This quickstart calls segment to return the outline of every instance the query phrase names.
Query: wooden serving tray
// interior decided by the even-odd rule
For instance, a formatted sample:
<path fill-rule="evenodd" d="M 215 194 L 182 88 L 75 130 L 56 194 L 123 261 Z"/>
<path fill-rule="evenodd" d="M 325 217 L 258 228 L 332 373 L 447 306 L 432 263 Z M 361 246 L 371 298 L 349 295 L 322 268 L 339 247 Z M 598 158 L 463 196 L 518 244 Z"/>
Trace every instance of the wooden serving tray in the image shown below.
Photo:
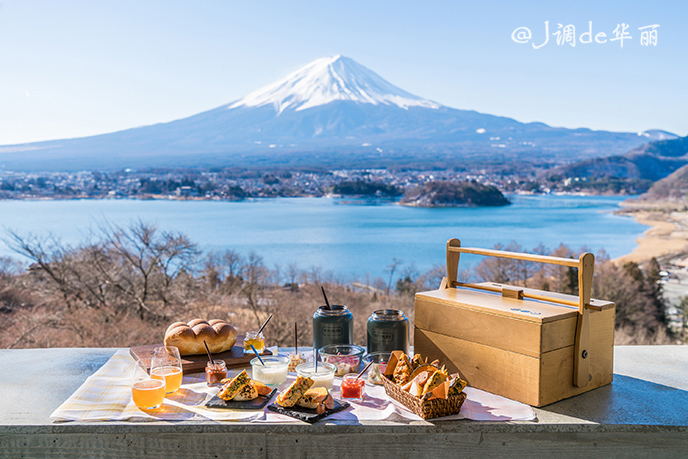
<path fill-rule="evenodd" d="M 249 365 L 250 360 L 256 356 L 252 354 L 244 354 L 243 347 L 243 337 L 238 337 L 234 347 L 230 350 L 221 353 L 213 354 L 213 359 L 225 361 L 227 368 L 235 368 Z M 203 372 L 207 363 L 208 359 L 206 354 L 181 356 L 182 366 L 182 370 L 184 374 Z M 151 345 L 131 346 L 130 353 L 133 357 L 141 362 L 148 370 L 150 367 L 150 363 L 154 348 L 163 344 L 155 344 Z M 260 355 L 271 355 L 272 353 L 267 349 Z"/>

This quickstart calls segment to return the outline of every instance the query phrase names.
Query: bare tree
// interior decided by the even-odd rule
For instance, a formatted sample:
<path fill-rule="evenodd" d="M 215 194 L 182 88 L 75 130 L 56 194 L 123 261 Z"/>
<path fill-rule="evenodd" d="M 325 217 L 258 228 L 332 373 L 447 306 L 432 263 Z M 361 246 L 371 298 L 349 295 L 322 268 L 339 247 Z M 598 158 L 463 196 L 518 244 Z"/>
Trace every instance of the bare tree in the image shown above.
<path fill-rule="evenodd" d="M 207 255 L 201 260 L 194 244 L 181 234 L 161 231 L 140 223 L 126 228 L 103 227 L 88 243 L 72 246 L 55 239 L 9 234 L 8 244 L 32 263 L 28 270 L 0 267 L 0 312 L 4 333 L 0 334 L 0 347 L 89 346 L 123 346 L 155 342 L 160 339 L 166 325 L 173 321 L 195 318 L 227 318 L 243 331 L 257 327 L 271 312 L 275 316 L 266 334 L 271 344 L 292 345 L 294 321 L 299 323 L 299 340 L 303 345 L 311 339 L 310 323 L 314 309 L 322 303 L 320 285 L 325 282 L 330 301 L 349 306 L 355 316 L 355 341 L 365 341 L 365 322 L 371 310 L 394 307 L 413 315 L 413 290 L 418 289 L 436 289 L 445 273 L 444 265 L 420 276 L 409 268 L 403 269 L 396 258 L 388 268 L 385 278 L 371 279 L 352 288 L 319 269 L 300 272 L 295 265 L 288 265 L 280 280 L 256 253 L 243 257 L 232 250 Z M 602 253 L 597 259 L 592 295 L 617 303 L 617 326 L 619 341 L 626 343 L 651 343 L 668 342 L 672 339 L 663 312 L 658 263 L 651 263 L 646 266 L 614 264 Z M 568 269 L 497 262 L 480 264 L 477 269 L 486 280 L 512 282 L 535 288 L 554 290 L 574 289 L 576 279 Z M 279 285 L 285 277 L 290 282 L 303 281 L 298 289 L 288 290 Z M 561 245 L 553 252 L 560 256 L 572 256 L 570 248 Z M 399 273 L 403 277 L 396 292 L 390 292 Z M 103 321 L 108 322 L 108 334 L 99 333 Z M 502 248 L 521 250 L 518 246 L 511 244 Z M 549 253 L 540 246 L 533 251 Z"/>
<path fill-rule="evenodd" d="M 242 270 L 242 274 L 243 282 L 241 290 L 249 306 L 255 317 L 258 327 L 262 321 L 260 311 L 260 293 L 264 288 L 269 275 L 269 271 L 264 265 L 262 257 L 252 252 L 247 258 Z"/>
<path fill-rule="evenodd" d="M 48 244 L 31 235 L 25 237 L 15 233 L 10 233 L 10 248 L 34 262 L 30 270 L 47 280 L 62 296 L 68 308 L 96 308 L 109 317 L 127 313 L 133 309 L 141 319 L 147 314 L 154 318 L 163 319 L 167 317 L 166 308 L 176 301 L 173 286 L 182 274 L 193 270 L 198 252 L 195 245 L 180 233 L 160 232 L 155 227 L 138 222 L 128 228 L 110 227 L 101 229 L 100 240 L 83 246 L 71 247 L 52 238 Z"/>
<path fill-rule="evenodd" d="M 389 295 L 394 277 L 394 275 L 399 266 L 403 263 L 399 258 L 394 257 L 391 264 L 387 266 L 385 271 L 389 273 L 388 280 L 386 286 L 386 294 Z"/>

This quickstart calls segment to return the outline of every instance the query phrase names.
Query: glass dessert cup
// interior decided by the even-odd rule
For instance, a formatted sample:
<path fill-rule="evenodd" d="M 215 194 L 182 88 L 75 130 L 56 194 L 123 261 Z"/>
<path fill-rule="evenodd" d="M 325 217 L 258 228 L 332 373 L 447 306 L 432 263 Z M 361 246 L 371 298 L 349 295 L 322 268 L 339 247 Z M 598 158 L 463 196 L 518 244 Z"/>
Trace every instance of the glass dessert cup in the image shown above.
<path fill-rule="evenodd" d="M 367 373 L 367 381 L 372 384 L 381 385 L 383 384 L 382 378 L 391 354 L 390 352 L 374 352 L 366 355 L 363 359 L 365 365 L 372 362 Z"/>
<path fill-rule="evenodd" d="M 323 362 L 333 364 L 336 368 L 335 372 L 336 376 L 341 376 L 358 371 L 362 357 L 365 352 L 365 348 L 355 345 L 344 345 L 338 344 L 324 346 L 319 349 L 318 353 Z"/>
<path fill-rule="evenodd" d="M 313 361 L 308 363 L 304 363 L 296 367 L 296 372 L 298 376 L 308 377 L 314 380 L 312 388 L 319 387 L 324 387 L 329 390 L 331 389 L 333 385 L 336 367 L 332 364 L 324 362 L 319 362 L 317 366 L 317 372 Z"/>
<path fill-rule="evenodd" d="M 263 363 L 256 357 L 251 360 L 250 363 L 252 367 L 252 379 L 253 379 L 271 387 L 275 387 L 286 381 L 288 371 L 289 361 L 288 357 L 278 356 L 266 356 L 262 358 Z"/>

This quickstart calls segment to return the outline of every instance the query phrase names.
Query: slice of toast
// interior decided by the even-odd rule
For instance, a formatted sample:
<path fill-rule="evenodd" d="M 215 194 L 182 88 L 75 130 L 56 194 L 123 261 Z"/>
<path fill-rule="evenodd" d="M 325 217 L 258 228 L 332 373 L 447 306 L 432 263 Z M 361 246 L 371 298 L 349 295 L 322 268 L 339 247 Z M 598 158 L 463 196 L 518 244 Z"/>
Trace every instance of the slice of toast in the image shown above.
<path fill-rule="evenodd" d="M 391 351 L 390 357 L 384 370 L 383 375 L 388 376 L 392 376 L 395 369 L 399 360 L 404 353 L 402 350 Z"/>
<path fill-rule="evenodd" d="M 322 387 L 308 389 L 298 402 L 297 405 L 304 408 L 315 409 L 317 413 L 322 413 L 329 409 L 334 408 L 334 400 L 326 388 Z"/>
<path fill-rule="evenodd" d="M 240 391 L 234 396 L 233 401 L 248 401 L 256 399 L 259 395 L 253 381 L 252 382 L 242 387 Z"/>
<path fill-rule="evenodd" d="M 225 383 L 219 392 L 218 397 L 224 400 L 228 401 L 233 399 L 241 390 L 243 388 L 251 382 L 251 380 L 245 370 L 242 371 Z"/>
<path fill-rule="evenodd" d="M 309 377 L 298 376 L 294 382 L 277 397 L 276 402 L 280 406 L 289 408 L 294 406 L 305 393 L 315 382 Z"/>
<path fill-rule="evenodd" d="M 297 405 L 306 408 L 314 409 L 327 398 L 329 394 L 326 388 L 322 387 L 315 387 L 307 390 L 302 397 L 298 400 Z"/>
<path fill-rule="evenodd" d="M 395 383 L 399 385 L 406 384 L 410 379 L 411 373 L 412 373 L 410 360 L 406 354 L 402 354 L 399 358 L 396 366 L 393 371 L 393 378 Z"/>
<path fill-rule="evenodd" d="M 258 381 L 253 380 L 252 383 L 259 395 L 269 395 L 272 391 L 273 389 L 266 385 Z"/>

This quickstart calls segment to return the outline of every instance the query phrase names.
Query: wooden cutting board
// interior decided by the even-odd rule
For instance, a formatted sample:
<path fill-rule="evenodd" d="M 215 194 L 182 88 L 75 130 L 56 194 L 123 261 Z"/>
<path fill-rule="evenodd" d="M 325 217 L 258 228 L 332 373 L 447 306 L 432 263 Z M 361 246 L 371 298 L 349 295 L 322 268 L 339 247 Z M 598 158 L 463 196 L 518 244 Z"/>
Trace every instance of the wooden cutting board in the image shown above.
<path fill-rule="evenodd" d="M 225 361 L 227 368 L 234 368 L 244 366 L 248 366 L 251 359 L 256 356 L 252 354 L 244 354 L 243 347 L 243 337 L 240 336 L 232 349 L 221 353 L 213 354 L 213 359 Z M 183 374 L 203 372 L 207 363 L 208 359 L 206 354 L 181 356 Z M 150 368 L 150 363 L 154 348 L 163 344 L 154 344 L 152 345 L 146 345 L 134 346 L 130 348 L 130 353 L 135 359 L 140 360 L 147 370 Z M 266 349 L 261 355 L 271 355 L 270 351 Z"/>

